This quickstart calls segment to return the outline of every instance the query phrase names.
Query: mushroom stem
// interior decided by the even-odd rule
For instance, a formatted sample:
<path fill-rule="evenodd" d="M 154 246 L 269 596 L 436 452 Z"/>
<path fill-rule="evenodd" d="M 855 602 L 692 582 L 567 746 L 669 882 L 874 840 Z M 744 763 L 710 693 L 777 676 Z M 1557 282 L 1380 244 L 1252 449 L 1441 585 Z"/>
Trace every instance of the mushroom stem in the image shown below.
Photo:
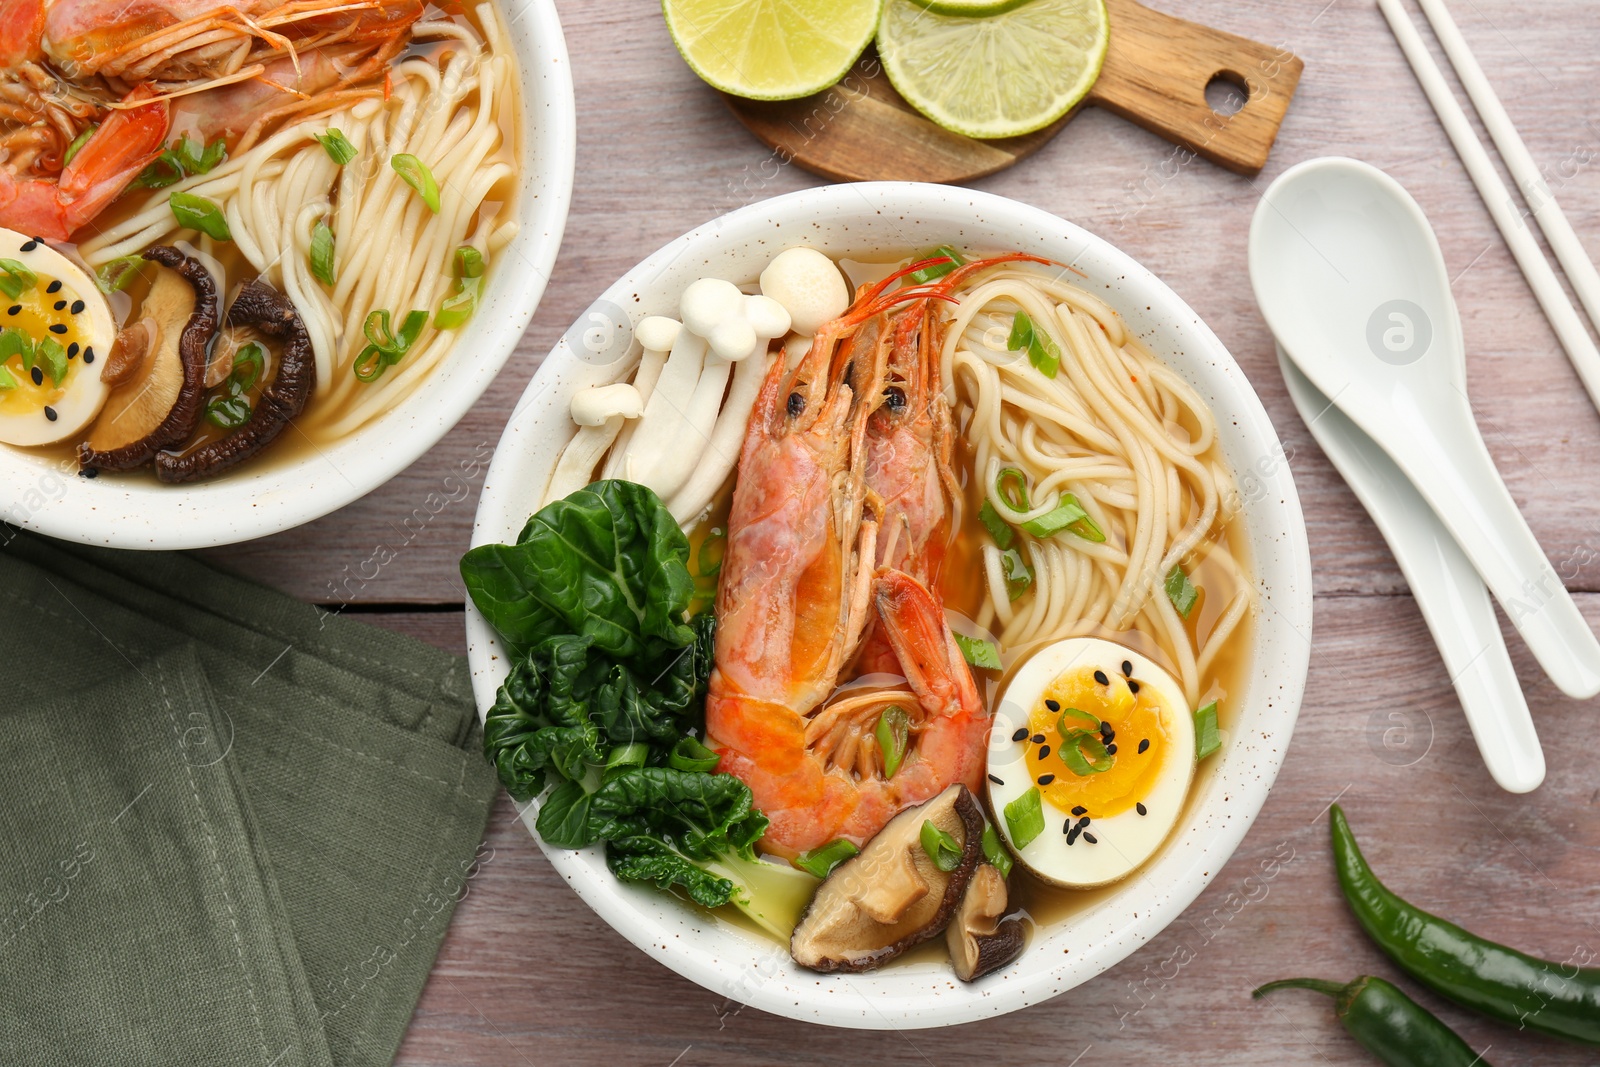
<path fill-rule="evenodd" d="M 769 359 L 758 356 L 742 360 L 734 370 L 727 397 L 717 418 L 701 460 L 683 486 L 669 500 L 669 510 L 680 524 L 689 522 L 707 507 L 726 481 L 737 463 L 756 397 L 769 366 Z"/>
<path fill-rule="evenodd" d="M 608 464 L 607 475 L 621 477 L 650 487 L 660 495 L 668 495 L 682 484 L 698 459 L 703 439 L 689 440 L 685 415 L 700 379 L 707 353 L 707 340 L 686 329 L 680 332 L 653 388 L 643 414 L 614 471 Z M 663 493 L 665 484 L 672 488 Z"/>
<path fill-rule="evenodd" d="M 614 415 L 598 426 L 582 426 L 562 452 L 545 492 L 541 507 L 563 498 L 588 484 L 598 462 L 616 439 L 626 421 L 622 415 Z"/>

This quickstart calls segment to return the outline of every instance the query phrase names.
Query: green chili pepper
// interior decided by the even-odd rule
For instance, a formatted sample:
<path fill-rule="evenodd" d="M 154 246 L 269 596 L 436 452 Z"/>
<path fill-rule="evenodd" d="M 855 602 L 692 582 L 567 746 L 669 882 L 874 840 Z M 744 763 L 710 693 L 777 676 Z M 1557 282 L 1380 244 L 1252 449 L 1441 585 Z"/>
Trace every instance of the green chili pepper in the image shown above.
<path fill-rule="evenodd" d="M 1332 981 L 1306 978 L 1286 979 L 1265 984 L 1252 992 L 1255 999 L 1282 988 L 1309 989 L 1335 998 L 1335 1015 L 1354 1039 L 1390 1067 L 1491 1067 L 1487 1062 L 1446 1025 L 1388 981 L 1365 975 L 1344 986 Z"/>
<path fill-rule="evenodd" d="M 1401 899 L 1385 887 L 1366 864 L 1340 807 L 1334 804 L 1329 814 L 1336 869 L 1344 896 L 1365 931 L 1404 971 L 1435 992 L 1489 1017 L 1517 1026 L 1591 1045 L 1600 1045 L 1600 968 L 1561 964 L 1539 959 L 1476 936 Z"/>

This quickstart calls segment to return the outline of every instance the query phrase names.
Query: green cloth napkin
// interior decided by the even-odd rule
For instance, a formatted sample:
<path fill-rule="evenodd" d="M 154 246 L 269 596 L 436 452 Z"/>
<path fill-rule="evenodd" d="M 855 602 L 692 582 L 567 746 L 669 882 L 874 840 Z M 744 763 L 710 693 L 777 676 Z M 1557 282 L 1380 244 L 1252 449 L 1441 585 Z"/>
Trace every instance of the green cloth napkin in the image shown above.
<path fill-rule="evenodd" d="M 392 1061 L 476 856 L 497 785 L 485 760 L 464 661 L 408 638 L 333 616 L 180 555 L 118 552 L 58 543 L 0 525 L 0 1039 L 0 1064 L 380 1065 Z"/>

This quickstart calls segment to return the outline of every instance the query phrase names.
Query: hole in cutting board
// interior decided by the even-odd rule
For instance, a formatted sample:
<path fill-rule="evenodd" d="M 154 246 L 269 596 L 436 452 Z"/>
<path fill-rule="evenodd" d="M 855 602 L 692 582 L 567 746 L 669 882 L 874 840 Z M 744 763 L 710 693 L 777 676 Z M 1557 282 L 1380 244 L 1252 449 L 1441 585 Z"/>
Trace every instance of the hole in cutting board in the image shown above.
<path fill-rule="evenodd" d="M 1207 103 L 1215 113 L 1227 117 L 1237 114 L 1249 100 L 1250 93 L 1248 85 L 1243 77 L 1234 72 L 1225 70 L 1215 73 L 1207 83 L 1204 93 Z"/>

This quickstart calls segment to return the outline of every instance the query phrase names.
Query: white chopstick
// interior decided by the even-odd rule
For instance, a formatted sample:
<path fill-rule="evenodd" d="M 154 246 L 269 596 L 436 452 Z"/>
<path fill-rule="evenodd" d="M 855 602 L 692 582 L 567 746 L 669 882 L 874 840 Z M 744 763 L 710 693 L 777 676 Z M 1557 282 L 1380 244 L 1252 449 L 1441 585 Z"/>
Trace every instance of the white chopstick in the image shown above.
<path fill-rule="evenodd" d="M 1600 276 L 1549 187 L 1456 24 L 1442 0 L 1418 0 L 1477 111 L 1592 322 L 1600 328 Z"/>
<path fill-rule="evenodd" d="M 1399 0 L 1378 0 L 1379 6 L 1466 169 L 1595 405 L 1600 408 L 1600 353 L 1520 215 L 1514 209 L 1512 195 L 1498 175 L 1486 151 Z"/>

